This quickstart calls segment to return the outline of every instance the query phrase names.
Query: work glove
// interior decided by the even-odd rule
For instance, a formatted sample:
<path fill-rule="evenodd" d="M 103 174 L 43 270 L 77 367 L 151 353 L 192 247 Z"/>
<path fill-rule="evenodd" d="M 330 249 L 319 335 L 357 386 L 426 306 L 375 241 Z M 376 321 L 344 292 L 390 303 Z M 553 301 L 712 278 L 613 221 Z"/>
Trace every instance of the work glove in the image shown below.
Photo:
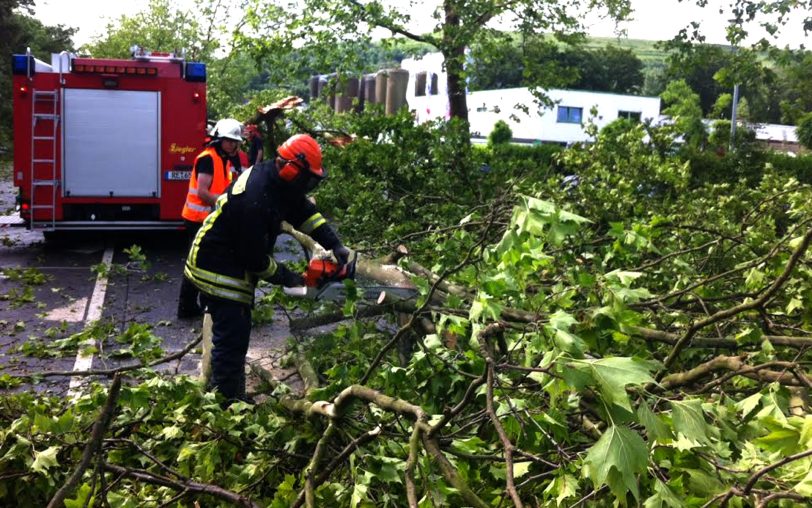
<path fill-rule="evenodd" d="M 332 250 L 335 257 L 339 264 L 345 265 L 349 262 L 351 251 L 346 247 L 342 244 L 340 244 Z"/>
<path fill-rule="evenodd" d="M 280 285 L 286 287 L 300 287 L 305 286 L 305 282 L 304 278 L 301 274 L 293 272 L 287 268 L 284 264 L 278 262 L 276 272 L 271 276 L 267 280 L 273 284 Z"/>

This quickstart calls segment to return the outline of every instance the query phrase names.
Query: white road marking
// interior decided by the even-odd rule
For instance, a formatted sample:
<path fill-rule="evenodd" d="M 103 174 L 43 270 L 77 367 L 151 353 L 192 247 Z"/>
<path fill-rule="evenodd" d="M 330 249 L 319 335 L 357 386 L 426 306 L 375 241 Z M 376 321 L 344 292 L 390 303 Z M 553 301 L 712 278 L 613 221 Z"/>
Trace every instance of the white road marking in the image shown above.
<path fill-rule="evenodd" d="M 86 328 L 90 326 L 101 318 L 108 282 L 107 276 L 103 273 L 99 273 L 93 292 L 88 305 L 84 323 Z M 95 348 L 95 338 L 89 338 L 80 345 L 73 371 L 83 371 L 91 369 L 94 355 L 91 351 Z M 72 377 L 70 383 L 70 387 L 68 395 L 71 399 L 76 399 L 79 395 L 79 389 L 86 379 L 82 377 Z M 112 262 L 114 251 L 112 247 L 107 247 L 103 253 L 102 263 L 109 266 Z"/>
<path fill-rule="evenodd" d="M 44 318 L 44 320 L 61 322 L 63 321 L 72 323 L 84 321 L 84 315 L 87 308 L 88 300 L 87 296 L 61 307 L 52 309 L 51 309 Z"/>

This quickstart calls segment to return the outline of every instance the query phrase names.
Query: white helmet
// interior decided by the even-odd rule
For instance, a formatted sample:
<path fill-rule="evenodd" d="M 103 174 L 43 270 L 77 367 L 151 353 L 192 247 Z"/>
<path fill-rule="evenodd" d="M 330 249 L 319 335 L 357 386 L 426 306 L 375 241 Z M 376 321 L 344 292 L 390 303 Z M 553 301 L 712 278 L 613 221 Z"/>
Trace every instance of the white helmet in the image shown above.
<path fill-rule="evenodd" d="M 235 119 L 231 118 L 222 119 L 217 122 L 211 132 L 211 136 L 215 139 L 229 139 L 242 142 L 243 138 L 242 137 L 243 127 L 241 123 Z"/>

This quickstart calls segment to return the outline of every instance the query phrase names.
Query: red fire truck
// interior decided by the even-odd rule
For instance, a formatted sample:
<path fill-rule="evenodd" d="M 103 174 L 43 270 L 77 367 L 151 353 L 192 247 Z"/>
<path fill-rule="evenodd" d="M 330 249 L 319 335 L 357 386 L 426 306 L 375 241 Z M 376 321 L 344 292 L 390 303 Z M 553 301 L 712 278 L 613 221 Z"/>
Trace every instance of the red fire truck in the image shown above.
<path fill-rule="evenodd" d="M 34 58 L 30 53 L 13 55 L 14 184 L 19 188 L 20 217 L 27 227 L 48 232 L 71 230 L 167 229 L 182 227 L 181 212 L 195 155 L 201 150 L 206 132 L 206 66 L 171 53 L 146 52 L 135 46 L 132 60 L 84 58 L 65 52 L 53 55 L 50 65 Z"/>

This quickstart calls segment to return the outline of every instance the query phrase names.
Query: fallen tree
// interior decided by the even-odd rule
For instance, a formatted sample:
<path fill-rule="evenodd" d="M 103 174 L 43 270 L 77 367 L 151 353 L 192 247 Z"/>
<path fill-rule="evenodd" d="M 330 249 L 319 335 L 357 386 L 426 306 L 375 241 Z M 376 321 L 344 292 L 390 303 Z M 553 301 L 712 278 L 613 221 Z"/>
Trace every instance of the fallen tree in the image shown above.
<path fill-rule="evenodd" d="M 177 353 L 102 372 L 45 372 L 48 377 L 80 375 L 121 381 L 120 389 L 101 382 L 75 403 L 26 393 L 4 397 L 1 415 L 6 423 L 0 450 L 1 499 L 42 506 L 52 499 L 81 504 L 95 502 L 112 506 L 222 503 L 247 506 L 606 506 L 610 504 L 658 506 L 805 506 L 812 498 L 810 412 L 812 324 L 812 261 L 812 189 L 766 172 L 758 186 L 728 186 L 683 187 L 679 163 L 637 146 L 618 163 L 599 144 L 566 153 L 562 163 L 580 170 L 583 184 L 550 200 L 539 199 L 538 180 L 463 215 L 455 224 L 419 229 L 408 249 L 358 265 L 366 279 L 415 286 L 421 293 L 416 300 L 378 303 L 351 298 L 339 306 L 308 307 L 310 314 L 290 321 L 297 340 L 290 353 L 304 389 L 299 391 L 255 365 L 254 372 L 269 384 L 266 400 L 255 407 L 240 402 L 223 409 L 220 400 L 194 380 L 165 376 L 151 369 Z M 672 188 L 650 190 L 644 168 L 659 171 Z M 261 305 L 305 305 L 276 293 Z M 315 337 L 302 333 L 329 325 Z"/>

